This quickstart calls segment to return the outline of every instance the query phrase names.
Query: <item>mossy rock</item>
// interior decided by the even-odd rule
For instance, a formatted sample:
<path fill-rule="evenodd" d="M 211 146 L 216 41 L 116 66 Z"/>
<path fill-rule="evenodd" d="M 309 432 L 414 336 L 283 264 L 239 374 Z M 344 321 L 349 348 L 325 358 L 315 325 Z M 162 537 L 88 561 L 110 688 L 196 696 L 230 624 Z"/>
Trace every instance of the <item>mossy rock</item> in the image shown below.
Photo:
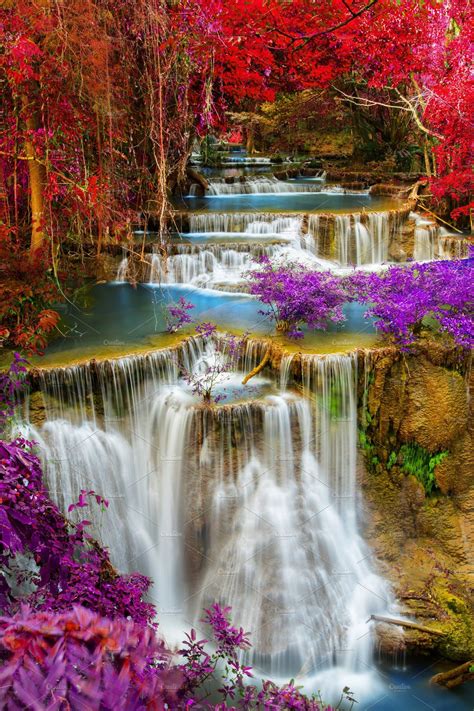
<path fill-rule="evenodd" d="M 446 632 L 445 637 L 440 638 L 439 647 L 439 651 L 446 656 L 452 659 L 463 661 L 474 657 L 474 627 L 473 612 L 466 601 L 443 585 L 438 585 L 435 589 L 435 598 L 438 603 L 446 613 L 446 619 L 442 621 L 439 626 L 440 630 Z"/>

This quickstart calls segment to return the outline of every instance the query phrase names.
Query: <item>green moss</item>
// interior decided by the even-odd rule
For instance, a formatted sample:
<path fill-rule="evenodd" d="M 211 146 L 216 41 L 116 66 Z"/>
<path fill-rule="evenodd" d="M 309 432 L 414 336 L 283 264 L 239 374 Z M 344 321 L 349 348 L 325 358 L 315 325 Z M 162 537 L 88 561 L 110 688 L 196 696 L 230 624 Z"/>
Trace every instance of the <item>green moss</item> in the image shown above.
<path fill-rule="evenodd" d="M 397 460 L 397 453 L 393 451 L 392 451 L 387 462 L 387 470 L 389 470 L 393 467 Z"/>
<path fill-rule="evenodd" d="M 448 454 L 447 450 L 433 455 L 416 443 L 409 443 L 402 445 L 399 453 L 402 459 L 402 463 L 401 467 L 404 472 L 415 476 L 419 482 L 423 485 L 426 493 L 430 494 L 438 488 L 435 472 L 436 467 Z"/>
<path fill-rule="evenodd" d="M 436 478 L 435 468 L 448 456 L 449 452 L 444 451 L 433 454 L 415 442 L 402 445 L 398 451 L 392 450 L 387 459 L 387 454 L 379 451 L 373 443 L 366 429 L 362 427 L 358 433 L 359 445 L 366 455 L 367 463 L 373 472 L 382 461 L 388 472 L 398 463 L 403 472 L 414 476 L 422 485 L 427 495 L 431 494 L 439 488 Z"/>
<path fill-rule="evenodd" d="M 328 401 L 329 411 L 331 419 L 336 420 L 344 416 L 347 407 L 345 389 L 339 380 L 335 380 L 330 389 Z"/>
<path fill-rule="evenodd" d="M 440 640 L 440 651 L 447 656 L 454 659 L 460 659 L 471 658 L 474 652 L 473 641 L 473 622 L 467 603 L 458 595 L 456 595 L 443 584 L 438 584 L 434 590 L 434 596 L 438 604 L 442 607 L 445 612 L 445 618 L 437 623 L 437 627 L 446 633 L 446 636 Z"/>
<path fill-rule="evenodd" d="M 369 438 L 367 434 L 364 430 L 360 429 L 358 433 L 359 444 L 362 449 L 367 453 L 371 452 L 374 448 L 374 447 Z"/>

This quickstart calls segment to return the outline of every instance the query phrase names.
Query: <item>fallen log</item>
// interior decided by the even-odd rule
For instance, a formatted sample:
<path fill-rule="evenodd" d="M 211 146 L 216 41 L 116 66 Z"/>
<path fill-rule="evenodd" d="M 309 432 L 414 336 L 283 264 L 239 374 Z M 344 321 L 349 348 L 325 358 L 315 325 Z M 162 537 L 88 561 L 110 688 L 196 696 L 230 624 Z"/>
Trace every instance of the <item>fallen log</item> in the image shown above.
<path fill-rule="evenodd" d="M 436 674 L 431 678 L 430 683 L 440 685 L 452 689 L 468 681 L 474 680 L 474 660 L 471 660 L 448 671 Z"/>
<path fill-rule="evenodd" d="M 271 351 L 271 346 L 269 345 L 262 359 L 258 365 L 254 369 L 248 373 L 242 381 L 242 385 L 246 385 L 250 379 L 257 375 L 265 366 L 270 359 Z"/>
<path fill-rule="evenodd" d="M 415 623 L 394 618 L 392 618 L 376 615 L 371 615 L 367 622 L 371 621 L 371 620 L 399 626 L 439 636 L 443 636 L 446 634 L 444 632 L 437 630 Z"/>

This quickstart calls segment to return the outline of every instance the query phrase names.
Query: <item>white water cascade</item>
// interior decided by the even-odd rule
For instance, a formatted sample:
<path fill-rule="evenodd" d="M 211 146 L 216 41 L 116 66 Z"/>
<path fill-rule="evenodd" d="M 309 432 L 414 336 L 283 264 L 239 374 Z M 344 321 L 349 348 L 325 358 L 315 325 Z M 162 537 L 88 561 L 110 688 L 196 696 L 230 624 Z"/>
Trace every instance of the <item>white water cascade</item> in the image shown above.
<path fill-rule="evenodd" d="M 243 233 L 248 236 L 254 235 L 263 236 L 268 236 L 292 234 L 299 230 L 302 222 L 302 216 L 295 216 L 277 215 L 270 213 L 261 213 L 252 212 L 248 213 L 193 213 L 189 215 L 190 234 L 211 233 Z"/>
<path fill-rule="evenodd" d="M 432 261 L 436 259 L 463 259 L 468 256 L 469 248 L 469 244 L 468 240 L 448 232 L 444 227 L 440 227 L 434 222 L 416 213 L 411 213 L 411 217 L 416 221 L 414 236 L 414 248 L 413 257 L 415 261 Z"/>
<path fill-rule="evenodd" d="M 279 249 L 278 245 L 267 246 L 239 244 L 235 245 L 227 245 L 187 246 L 177 246 L 178 254 L 170 255 L 165 264 L 159 255 L 151 255 L 149 276 L 147 281 L 154 283 L 178 283 L 191 284 L 197 286 L 210 286 L 220 283 L 227 284 L 241 281 L 245 272 L 251 267 L 253 260 L 260 256 L 265 255 L 271 258 L 275 256 Z"/>
<path fill-rule="evenodd" d="M 202 367 L 202 341 L 192 341 L 180 351 L 164 351 L 152 372 L 136 357 L 110 369 L 110 363 L 92 371 L 86 366 L 49 372 L 39 383 L 48 403 L 46 424 L 30 433 L 41 445 L 52 495 L 65 510 L 83 488 L 96 490 L 112 502 L 104 514 L 92 509 L 95 535 L 111 549 L 113 563 L 123 571 L 141 570 L 155 581 L 151 597 L 159 609 L 160 627 L 171 642 L 181 640 L 183 631 L 200 619 L 202 607 L 215 600 L 232 606 L 234 621 L 251 631 L 253 647 L 248 660 L 270 678 L 315 677 L 317 686 L 330 693 L 350 682 L 354 689 L 371 663 L 373 642 L 366 619 L 390 606 L 390 591 L 373 569 L 370 552 L 359 533 L 359 502 L 356 484 L 357 368 L 354 356 L 303 356 L 303 395 L 291 390 L 291 358 L 283 360 L 280 390 L 258 397 L 210 409 L 200 407 L 178 375 L 177 358 L 189 369 Z M 248 364 L 254 361 L 253 351 L 249 351 Z"/>
<path fill-rule="evenodd" d="M 308 181 L 283 181 L 273 176 L 261 176 L 244 178 L 230 182 L 223 178 L 213 178 L 208 184 L 207 196 L 223 196 L 245 194 L 275 194 L 304 193 L 321 192 L 322 177 L 320 182 L 316 181 L 312 182 Z"/>
<path fill-rule="evenodd" d="M 272 259 L 288 259 L 318 268 L 335 270 L 352 266 L 376 266 L 387 262 L 391 234 L 397 230 L 396 224 L 387 211 L 382 213 L 321 215 L 277 215 L 270 213 L 191 213 L 189 217 L 190 232 L 183 235 L 194 243 L 171 244 L 171 252 L 165 260 L 158 254 L 146 255 L 141 267 L 139 280 L 150 283 L 173 284 L 190 284 L 197 287 L 220 288 L 225 285 L 239 285 L 258 257 L 265 255 Z M 119 264 L 116 278 L 118 282 L 126 281 L 129 274 L 129 261 L 125 257 Z"/>
<path fill-rule="evenodd" d="M 347 215 L 337 215 L 335 219 L 334 237 L 335 241 L 335 257 L 341 266 L 348 266 L 352 264 L 359 266 L 381 264 L 387 261 L 390 236 L 389 212 L 374 213 L 367 213 L 366 221 L 362 222 L 360 214 Z"/>
<path fill-rule="evenodd" d="M 336 214 L 329 225 L 327 216 L 314 214 L 309 216 L 308 223 L 308 235 L 313 241 L 313 251 L 316 256 L 334 261 L 338 267 L 373 265 L 380 265 L 387 262 L 390 239 L 397 229 L 396 221 L 391 216 L 389 212 L 371 212 L 364 215 L 356 213 L 352 214 Z M 333 233 L 329 228 L 333 225 Z"/>
<path fill-rule="evenodd" d="M 436 256 L 437 238 L 437 227 L 434 223 L 420 219 L 418 219 L 415 229 L 414 240 L 414 250 L 413 257 L 415 261 L 430 261 L 434 260 Z"/>

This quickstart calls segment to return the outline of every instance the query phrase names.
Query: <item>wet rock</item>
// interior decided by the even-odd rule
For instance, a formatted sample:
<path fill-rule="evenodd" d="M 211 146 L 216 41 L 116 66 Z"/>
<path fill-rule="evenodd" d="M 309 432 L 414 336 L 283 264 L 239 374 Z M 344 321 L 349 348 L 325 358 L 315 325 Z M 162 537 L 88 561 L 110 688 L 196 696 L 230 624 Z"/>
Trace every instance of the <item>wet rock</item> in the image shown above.
<path fill-rule="evenodd" d="M 376 467 L 360 466 L 360 477 L 369 513 L 366 532 L 383 572 L 392 582 L 395 593 L 403 605 L 402 613 L 413 615 L 420 624 L 428 623 L 445 633 L 441 638 L 406 630 L 404 634 L 406 650 L 440 654 L 455 660 L 473 658 L 474 616 L 472 581 L 474 562 L 471 543 L 474 538 L 474 497 L 472 431 L 466 378 L 469 374 L 469 360 L 454 349 L 426 343 L 416 355 L 403 356 L 394 349 L 382 349 L 371 353 L 370 377 L 365 378 L 360 390 L 370 419 L 361 413 L 361 422 L 367 422 L 365 464 L 374 458 L 379 462 Z M 448 452 L 434 470 L 438 488 L 429 496 L 417 478 L 403 471 L 397 453 L 405 443 L 418 446 L 428 453 Z M 381 645 L 390 648 L 392 642 L 382 637 Z"/>
<path fill-rule="evenodd" d="M 405 262 L 408 256 L 407 252 L 403 248 L 398 240 L 394 240 L 390 243 L 388 252 L 390 260 L 397 262 Z"/>

